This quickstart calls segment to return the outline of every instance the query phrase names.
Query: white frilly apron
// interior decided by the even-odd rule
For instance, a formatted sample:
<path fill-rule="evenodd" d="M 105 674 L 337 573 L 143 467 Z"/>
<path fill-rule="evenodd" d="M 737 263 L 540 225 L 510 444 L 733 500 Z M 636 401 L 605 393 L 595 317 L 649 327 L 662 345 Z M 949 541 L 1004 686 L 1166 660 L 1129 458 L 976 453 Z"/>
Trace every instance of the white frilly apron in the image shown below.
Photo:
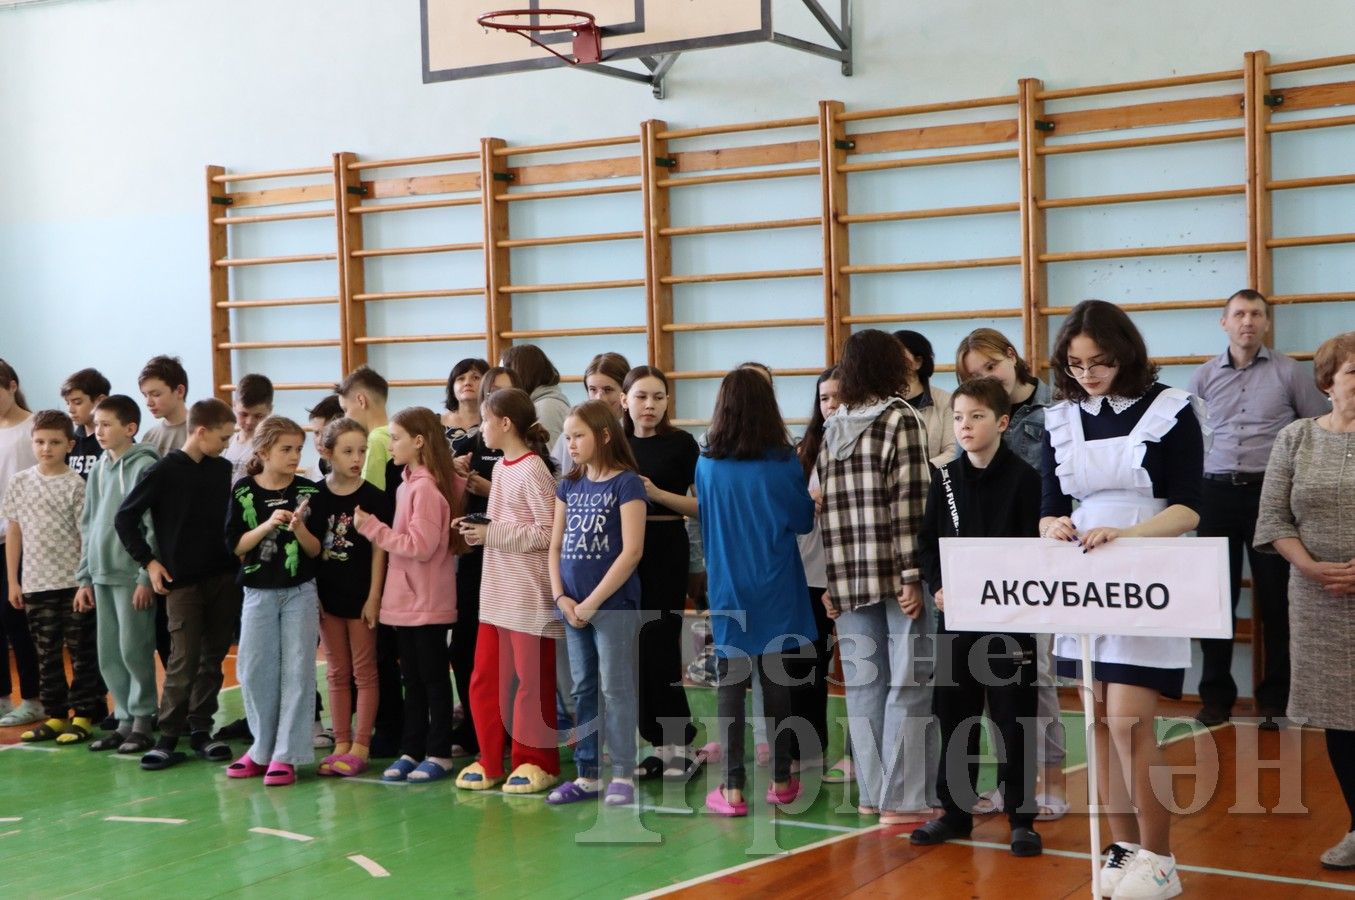
<path fill-rule="evenodd" d="M 1055 455 L 1055 471 L 1063 492 L 1080 502 L 1071 518 L 1079 533 L 1098 527 L 1128 528 L 1151 518 L 1167 506 L 1166 500 L 1154 497 L 1151 476 L 1142 466 L 1147 443 L 1160 441 L 1176 423 L 1179 411 L 1194 400 L 1188 392 L 1170 387 L 1156 397 L 1128 435 L 1091 441 L 1085 438 L 1078 404 L 1064 401 L 1046 408 L 1046 427 Z M 1191 643 L 1189 638 L 1100 635 L 1093 637 L 1091 656 L 1094 661 L 1183 670 L 1191 665 Z M 1055 655 L 1067 659 L 1081 659 L 1079 636 L 1060 634 L 1055 638 Z"/>

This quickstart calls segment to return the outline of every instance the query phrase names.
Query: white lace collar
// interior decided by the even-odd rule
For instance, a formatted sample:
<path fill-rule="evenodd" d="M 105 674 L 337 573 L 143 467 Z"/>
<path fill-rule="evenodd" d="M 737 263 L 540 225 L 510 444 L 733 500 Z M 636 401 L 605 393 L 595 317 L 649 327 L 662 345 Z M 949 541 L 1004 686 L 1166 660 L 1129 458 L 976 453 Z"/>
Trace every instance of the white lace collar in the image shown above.
<path fill-rule="evenodd" d="M 1142 396 L 1130 398 L 1116 395 L 1097 395 L 1081 400 L 1079 404 L 1082 410 L 1093 416 L 1099 415 L 1103 405 L 1103 401 L 1110 406 L 1111 410 L 1116 414 L 1120 414 L 1140 400 Z"/>

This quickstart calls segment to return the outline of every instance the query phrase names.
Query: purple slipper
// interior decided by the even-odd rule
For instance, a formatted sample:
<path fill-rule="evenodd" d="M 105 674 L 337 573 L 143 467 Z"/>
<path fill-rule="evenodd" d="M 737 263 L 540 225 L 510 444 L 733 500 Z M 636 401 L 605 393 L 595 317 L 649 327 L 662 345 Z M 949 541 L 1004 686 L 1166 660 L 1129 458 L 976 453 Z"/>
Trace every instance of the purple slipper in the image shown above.
<path fill-rule="evenodd" d="M 635 800 L 635 789 L 633 784 L 619 781 L 611 781 L 607 787 L 604 798 L 604 805 L 613 806 L 632 805 Z"/>
<path fill-rule="evenodd" d="M 563 805 L 596 798 L 600 792 L 586 790 L 575 781 L 571 780 L 558 786 L 549 792 L 545 799 L 546 803 L 552 805 Z"/>

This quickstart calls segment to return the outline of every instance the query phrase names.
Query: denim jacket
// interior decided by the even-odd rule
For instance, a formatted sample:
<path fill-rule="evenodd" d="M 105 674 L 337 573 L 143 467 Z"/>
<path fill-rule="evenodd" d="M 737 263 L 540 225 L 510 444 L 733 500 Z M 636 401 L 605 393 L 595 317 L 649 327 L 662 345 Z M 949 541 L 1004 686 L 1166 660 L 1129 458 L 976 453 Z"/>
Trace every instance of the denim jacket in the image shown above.
<path fill-rule="evenodd" d="M 1041 470 L 1043 450 L 1045 439 L 1045 408 L 1050 405 L 1052 398 L 1051 388 L 1043 381 L 1039 381 L 1029 402 L 1013 412 L 1009 426 L 1003 438 L 1008 447 L 1037 471 Z"/>

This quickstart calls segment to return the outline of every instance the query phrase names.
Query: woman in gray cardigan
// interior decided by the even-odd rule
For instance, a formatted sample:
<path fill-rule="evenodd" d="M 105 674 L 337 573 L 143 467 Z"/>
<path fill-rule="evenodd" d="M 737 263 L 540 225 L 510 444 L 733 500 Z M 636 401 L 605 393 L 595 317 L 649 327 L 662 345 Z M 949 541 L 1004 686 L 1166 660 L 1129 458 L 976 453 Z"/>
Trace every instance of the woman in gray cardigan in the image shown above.
<path fill-rule="evenodd" d="M 1290 607 L 1291 687 L 1287 716 L 1325 730 L 1328 754 L 1351 816 L 1350 829 L 1341 841 L 1321 855 L 1321 864 L 1328 869 L 1355 869 L 1355 657 L 1350 650 L 1355 644 L 1355 517 L 1350 512 L 1355 503 L 1355 331 L 1326 340 L 1314 357 L 1316 386 L 1330 397 L 1333 410 L 1326 415 L 1294 422 L 1281 431 L 1273 447 L 1264 480 L 1254 540 L 1257 549 L 1282 554 L 1290 563 Z"/>

